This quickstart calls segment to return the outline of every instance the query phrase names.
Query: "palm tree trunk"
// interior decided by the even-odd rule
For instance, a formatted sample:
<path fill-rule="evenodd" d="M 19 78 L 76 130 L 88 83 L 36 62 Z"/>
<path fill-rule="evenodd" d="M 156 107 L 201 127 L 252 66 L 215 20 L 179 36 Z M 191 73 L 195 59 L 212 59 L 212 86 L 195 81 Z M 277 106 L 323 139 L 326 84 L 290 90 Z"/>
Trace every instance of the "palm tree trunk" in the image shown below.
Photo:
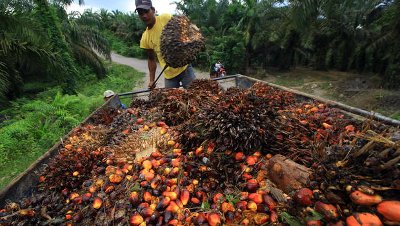
<path fill-rule="evenodd" d="M 38 9 L 37 11 L 39 20 L 41 23 L 44 29 L 46 29 L 49 35 L 52 42 L 52 47 L 55 52 L 59 52 L 62 56 L 64 61 L 63 64 L 67 70 L 63 72 L 60 78 L 63 85 L 63 91 L 70 94 L 75 93 L 75 77 L 77 73 L 76 66 L 72 57 L 71 49 L 69 47 L 61 30 L 61 25 L 57 16 L 54 10 L 52 9 L 47 0 L 33 0 L 37 5 Z"/>

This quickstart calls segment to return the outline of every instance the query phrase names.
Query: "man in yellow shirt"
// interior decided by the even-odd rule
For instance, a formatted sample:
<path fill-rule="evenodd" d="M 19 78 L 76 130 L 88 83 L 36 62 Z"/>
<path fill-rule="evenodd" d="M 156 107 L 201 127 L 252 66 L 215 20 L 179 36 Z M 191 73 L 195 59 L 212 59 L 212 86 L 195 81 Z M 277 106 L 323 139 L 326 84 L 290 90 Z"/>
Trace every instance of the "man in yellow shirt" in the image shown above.
<path fill-rule="evenodd" d="M 160 44 L 161 34 L 164 27 L 171 18 L 173 16 L 170 14 L 163 14 L 159 16 L 155 16 L 155 9 L 152 5 L 151 0 L 136 0 L 136 11 L 138 12 L 140 19 L 147 25 L 146 29 L 142 35 L 140 43 L 140 47 L 147 50 L 148 58 L 148 64 L 150 79 L 150 81 L 148 85 L 151 90 L 155 87 L 155 74 L 157 66 L 156 63 L 156 56 L 160 64 L 161 68 L 165 68 L 166 62 L 162 56 L 160 48 Z M 190 84 L 195 78 L 192 66 L 190 64 L 182 67 L 176 68 L 169 67 L 164 71 L 165 83 L 165 88 L 179 88 L 181 83 L 184 88 L 187 88 Z"/>

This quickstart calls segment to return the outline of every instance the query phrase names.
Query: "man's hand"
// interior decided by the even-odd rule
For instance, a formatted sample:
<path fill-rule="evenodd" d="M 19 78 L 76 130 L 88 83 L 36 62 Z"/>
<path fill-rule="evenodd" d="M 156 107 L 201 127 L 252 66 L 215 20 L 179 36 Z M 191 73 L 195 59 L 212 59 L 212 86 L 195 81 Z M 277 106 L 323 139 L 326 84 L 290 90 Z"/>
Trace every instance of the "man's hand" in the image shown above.
<path fill-rule="evenodd" d="M 156 83 L 154 81 L 150 81 L 148 85 L 148 87 L 151 91 L 152 90 L 156 87 Z"/>

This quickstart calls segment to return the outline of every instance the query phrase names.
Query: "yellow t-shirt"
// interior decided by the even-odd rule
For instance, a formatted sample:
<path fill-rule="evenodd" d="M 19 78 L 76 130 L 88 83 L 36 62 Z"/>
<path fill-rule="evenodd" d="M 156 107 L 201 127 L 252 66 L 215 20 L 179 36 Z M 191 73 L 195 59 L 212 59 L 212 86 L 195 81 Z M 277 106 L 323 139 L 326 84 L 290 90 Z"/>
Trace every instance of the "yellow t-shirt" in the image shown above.
<path fill-rule="evenodd" d="M 161 14 L 160 16 L 156 16 L 156 21 L 154 25 L 151 29 L 146 28 L 146 29 L 142 35 L 142 37 L 140 43 L 140 48 L 147 49 L 153 49 L 156 54 L 161 67 L 162 69 L 167 64 L 162 56 L 160 48 L 160 44 L 161 34 L 164 27 L 171 18 L 173 16 L 170 14 Z M 168 67 L 164 72 L 164 74 L 165 78 L 170 79 L 175 77 L 185 70 L 187 67 L 187 65 L 182 67 L 176 68 Z"/>

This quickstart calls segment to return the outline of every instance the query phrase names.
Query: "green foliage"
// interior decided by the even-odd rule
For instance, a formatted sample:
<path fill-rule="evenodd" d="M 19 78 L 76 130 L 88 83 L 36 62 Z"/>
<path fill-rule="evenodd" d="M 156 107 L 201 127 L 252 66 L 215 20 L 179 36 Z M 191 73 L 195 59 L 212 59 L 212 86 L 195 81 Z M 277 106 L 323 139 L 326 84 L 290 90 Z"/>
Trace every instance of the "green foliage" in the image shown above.
<path fill-rule="evenodd" d="M 281 214 L 280 212 L 280 216 L 285 223 L 291 226 L 299 226 L 303 225 L 300 220 L 286 212 L 282 212 Z"/>
<path fill-rule="evenodd" d="M 111 44 L 111 47 L 115 52 L 124 56 L 139 58 L 143 59 L 147 57 L 145 50 L 141 49 L 138 42 L 137 43 L 129 44 L 122 40 L 117 37 L 110 31 L 104 30 L 103 35 L 109 40 Z"/>
<path fill-rule="evenodd" d="M 210 210 L 211 206 L 207 201 L 204 201 L 203 203 L 202 201 L 201 208 L 203 211 L 207 211 Z"/>
<path fill-rule="evenodd" d="M 0 111 L 0 115 L 7 116 L 8 119 L 0 123 L 0 187 L 4 186 L 14 177 L 24 170 L 34 161 L 58 141 L 63 136 L 103 103 L 103 95 L 104 90 L 111 89 L 115 92 L 125 92 L 131 90 L 138 82 L 142 78 L 143 74 L 137 72 L 126 66 L 118 65 L 114 65 L 107 63 L 109 74 L 103 79 L 97 80 L 96 75 L 92 73 L 86 68 L 78 78 L 77 95 L 72 95 L 62 94 L 60 87 L 55 87 L 42 92 L 37 95 L 35 99 L 31 100 L 27 98 L 19 98 L 12 102 L 9 108 Z"/>

